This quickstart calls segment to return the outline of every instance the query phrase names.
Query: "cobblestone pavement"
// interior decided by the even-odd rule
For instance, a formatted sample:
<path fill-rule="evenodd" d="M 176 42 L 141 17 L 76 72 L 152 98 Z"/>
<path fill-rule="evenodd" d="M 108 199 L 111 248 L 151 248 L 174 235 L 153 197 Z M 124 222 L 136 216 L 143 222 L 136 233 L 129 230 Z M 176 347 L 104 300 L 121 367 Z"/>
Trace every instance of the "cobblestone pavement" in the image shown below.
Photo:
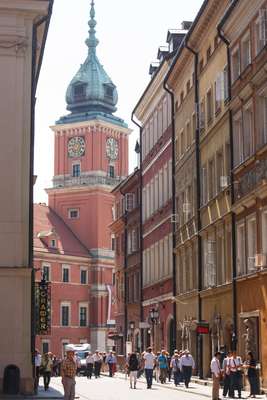
<path fill-rule="evenodd" d="M 146 400 L 161 400 L 166 397 L 170 400 L 193 400 L 209 398 L 211 399 L 211 387 L 209 387 L 192 383 L 190 389 L 185 389 L 183 385 L 181 387 L 175 388 L 172 382 L 165 385 L 153 384 L 152 390 L 147 390 L 145 382 L 142 378 L 137 384 L 137 389 L 135 390 L 129 388 L 129 380 L 119 373 L 115 378 L 110 378 L 106 376 L 102 376 L 98 379 L 87 380 L 87 378 L 81 377 L 77 377 L 76 382 L 76 397 L 82 400 Z M 59 392 L 63 393 L 61 382 L 61 378 L 53 378 L 51 384 L 52 387 Z M 247 398 L 248 393 L 243 392 L 243 398 Z M 257 396 L 258 399 L 267 399 L 263 396 Z"/>

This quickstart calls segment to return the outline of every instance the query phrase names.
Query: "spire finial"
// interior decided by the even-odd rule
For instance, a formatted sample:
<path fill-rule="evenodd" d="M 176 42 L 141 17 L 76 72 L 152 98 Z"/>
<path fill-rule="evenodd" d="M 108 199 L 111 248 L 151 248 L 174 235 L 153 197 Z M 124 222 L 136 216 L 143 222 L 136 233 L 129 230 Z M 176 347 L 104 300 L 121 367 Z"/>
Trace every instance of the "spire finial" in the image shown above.
<path fill-rule="evenodd" d="M 96 32 L 95 27 L 97 23 L 95 19 L 95 13 L 94 4 L 95 6 L 94 0 L 92 0 L 91 3 L 90 15 L 90 19 L 88 23 L 90 29 L 89 30 L 89 37 L 86 41 L 86 45 L 88 46 L 89 50 L 89 54 L 95 54 L 96 50 L 96 48 L 99 42 L 95 35 Z"/>

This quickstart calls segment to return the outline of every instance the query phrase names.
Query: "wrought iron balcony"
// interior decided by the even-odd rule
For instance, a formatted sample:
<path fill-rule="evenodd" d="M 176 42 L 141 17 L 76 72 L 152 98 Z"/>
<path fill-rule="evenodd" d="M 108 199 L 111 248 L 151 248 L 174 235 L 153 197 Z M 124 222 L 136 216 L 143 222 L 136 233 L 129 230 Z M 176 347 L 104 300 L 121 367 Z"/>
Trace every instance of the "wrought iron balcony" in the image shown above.
<path fill-rule="evenodd" d="M 244 196 L 255 190 L 258 185 L 264 181 L 267 180 L 267 159 L 262 159 L 264 160 L 257 160 L 254 165 L 252 169 L 251 169 L 240 178 L 238 180 L 234 185 L 234 195 L 235 201 L 237 201 Z"/>

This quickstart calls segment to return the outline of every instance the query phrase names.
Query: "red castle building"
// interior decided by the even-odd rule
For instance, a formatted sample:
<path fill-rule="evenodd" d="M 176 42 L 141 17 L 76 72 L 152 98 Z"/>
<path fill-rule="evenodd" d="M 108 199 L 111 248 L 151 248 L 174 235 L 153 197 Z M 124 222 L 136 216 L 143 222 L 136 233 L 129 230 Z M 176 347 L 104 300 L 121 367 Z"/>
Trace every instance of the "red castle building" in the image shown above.
<path fill-rule="evenodd" d="M 86 41 L 88 56 L 71 82 L 66 93 L 67 110 L 71 113 L 60 118 L 52 129 L 55 140 L 55 150 L 53 187 L 48 189 L 48 206 L 41 204 L 35 206 L 34 247 L 36 275 L 36 279 L 40 281 L 42 271 L 51 283 L 51 335 L 37 336 L 35 345 L 44 351 L 51 351 L 60 356 L 65 343 L 91 343 L 93 349 L 105 350 L 114 344 L 108 339 L 108 333 L 115 323 L 112 310 L 113 295 L 114 254 L 109 226 L 113 219 L 112 210 L 114 199 L 113 188 L 128 175 L 128 136 L 131 132 L 123 120 L 113 115 L 118 100 L 117 89 L 98 60 L 96 53 L 98 42 L 95 35 L 95 16 L 94 4 L 92 0 L 89 25 L 89 37 Z"/>

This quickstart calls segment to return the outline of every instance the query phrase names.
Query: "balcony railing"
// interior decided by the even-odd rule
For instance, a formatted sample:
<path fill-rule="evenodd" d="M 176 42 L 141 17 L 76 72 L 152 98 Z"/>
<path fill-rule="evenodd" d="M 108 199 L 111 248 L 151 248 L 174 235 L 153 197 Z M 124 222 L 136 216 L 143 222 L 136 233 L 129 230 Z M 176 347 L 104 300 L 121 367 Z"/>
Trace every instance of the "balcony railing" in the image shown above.
<path fill-rule="evenodd" d="M 261 183 L 265 180 L 267 180 L 267 160 L 257 160 L 254 167 L 249 171 L 242 176 L 236 183 L 235 181 L 234 190 L 234 195 L 235 201 L 237 201 L 242 197 L 246 195 L 252 191 Z"/>
<path fill-rule="evenodd" d="M 55 177 L 53 180 L 53 188 L 63 188 L 75 186 L 89 186 L 98 185 L 115 186 L 123 179 L 120 177 L 98 176 L 94 175 L 83 175 L 85 176 L 75 177 L 69 176 Z"/>

